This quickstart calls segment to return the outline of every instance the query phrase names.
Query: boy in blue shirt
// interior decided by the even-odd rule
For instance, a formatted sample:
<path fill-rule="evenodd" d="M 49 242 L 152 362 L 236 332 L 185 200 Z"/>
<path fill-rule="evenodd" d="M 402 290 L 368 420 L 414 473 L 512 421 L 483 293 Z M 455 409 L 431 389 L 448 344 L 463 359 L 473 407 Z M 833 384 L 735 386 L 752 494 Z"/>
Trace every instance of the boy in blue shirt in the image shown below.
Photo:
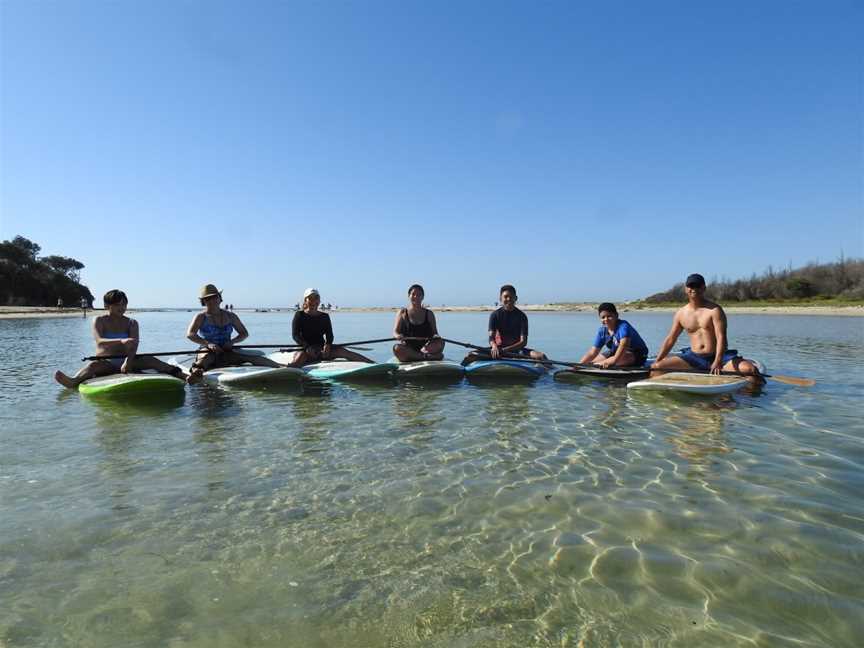
<path fill-rule="evenodd" d="M 611 303 L 602 303 L 598 308 L 599 317 L 602 324 L 597 333 L 591 348 L 580 360 L 581 364 L 592 363 L 603 368 L 615 366 L 621 367 L 638 366 L 643 366 L 648 356 L 648 349 L 645 343 L 634 327 L 625 320 L 619 319 L 616 307 Z"/>

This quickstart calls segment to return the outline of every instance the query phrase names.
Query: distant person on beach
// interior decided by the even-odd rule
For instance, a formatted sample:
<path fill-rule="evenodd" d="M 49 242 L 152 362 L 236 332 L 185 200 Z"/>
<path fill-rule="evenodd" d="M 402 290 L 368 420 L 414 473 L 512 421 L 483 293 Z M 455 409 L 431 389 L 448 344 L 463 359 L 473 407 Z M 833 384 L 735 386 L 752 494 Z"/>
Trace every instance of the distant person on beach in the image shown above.
<path fill-rule="evenodd" d="M 329 315 L 319 310 L 320 302 L 320 295 L 318 290 L 314 288 L 308 288 L 303 295 L 302 309 L 295 312 L 292 323 L 292 336 L 294 340 L 302 349 L 295 354 L 292 366 L 303 366 L 308 364 L 340 358 L 352 361 L 372 363 L 371 359 L 340 346 L 333 346 L 334 335 Z"/>
<path fill-rule="evenodd" d="M 200 346 L 200 351 L 190 370 L 190 382 L 198 381 L 206 370 L 217 367 L 236 366 L 247 364 L 276 368 L 284 366 L 264 356 L 240 353 L 233 350 L 233 346 L 248 338 L 248 331 L 237 315 L 221 307 L 222 299 L 221 292 L 212 284 L 207 284 L 200 290 L 199 299 L 204 310 L 196 314 L 187 330 L 187 339 Z"/>
<path fill-rule="evenodd" d="M 538 360 L 546 360 L 546 355 L 539 351 L 531 349 L 526 346 L 528 339 L 528 319 L 524 312 L 516 307 L 517 294 L 514 286 L 508 284 L 501 286 L 499 299 L 503 305 L 489 315 L 488 332 L 490 346 L 488 350 L 470 352 L 463 360 L 461 364 L 466 365 L 478 360 L 486 359 L 490 356 L 494 359 L 506 358 L 508 356 L 517 355 Z"/>
<path fill-rule="evenodd" d="M 689 302 L 675 313 L 671 329 L 664 340 L 651 368 L 668 371 L 697 369 L 719 374 L 724 371 L 734 372 L 746 375 L 751 383 L 763 383 L 755 362 L 741 357 L 736 350 L 728 348 L 726 316 L 721 306 L 705 299 L 706 284 L 703 276 L 699 274 L 691 274 L 686 279 L 684 288 Z M 681 333 L 686 330 L 690 338 L 690 347 L 682 348 L 678 354 L 668 355 Z"/>
<path fill-rule="evenodd" d="M 86 314 L 88 306 L 88 302 L 86 298 L 82 297 L 80 300 L 80 304 L 82 309 L 82 316 L 86 318 Z"/>
<path fill-rule="evenodd" d="M 578 361 L 582 364 L 592 363 L 603 368 L 615 366 L 623 367 L 644 365 L 648 355 L 648 347 L 634 327 L 628 322 L 619 318 L 615 305 L 607 302 L 599 305 L 598 310 L 601 325 L 588 352 Z"/>
<path fill-rule="evenodd" d="M 431 310 L 423 307 L 422 303 L 426 293 L 420 284 L 414 284 L 408 289 L 409 304 L 407 308 L 403 308 L 397 313 L 394 325 L 393 335 L 400 341 L 393 346 L 393 353 L 400 362 L 407 362 L 435 360 L 442 360 L 445 343 L 438 334 L 435 316 Z M 404 338 L 421 338 L 419 339 L 402 339 Z"/>
<path fill-rule="evenodd" d="M 64 301 L 63 301 L 62 297 L 61 297 L 57 299 L 57 308 L 59 309 L 63 309 L 64 305 Z"/>
<path fill-rule="evenodd" d="M 181 368 L 170 365 L 152 356 L 136 356 L 139 343 L 139 327 L 136 321 L 125 316 L 128 303 L 127 297 L 122 290 L 110 290 L 104 296 L 104 303 L 107 314 L 93 318 L 92 333 L 96 343 L 96 356 L 121 356 L 91 361 L 71 377 L 58 370 L 54 375 L 55 381 L 70 389 L 76 389 L 85 380 L 101 376 L 151 369 L 187 380 L 188 376 Z"/>

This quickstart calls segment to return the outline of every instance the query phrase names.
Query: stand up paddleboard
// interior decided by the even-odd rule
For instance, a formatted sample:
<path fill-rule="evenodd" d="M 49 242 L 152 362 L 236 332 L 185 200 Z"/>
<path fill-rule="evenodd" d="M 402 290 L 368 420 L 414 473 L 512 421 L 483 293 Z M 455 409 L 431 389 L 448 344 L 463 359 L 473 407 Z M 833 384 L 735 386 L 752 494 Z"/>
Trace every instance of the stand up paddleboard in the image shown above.
<path fill-rule="evenodd" d="M 391 363 L 370 363 L 351 361 L 335 360 L 316 363 L 305 366 L 301 369 L 313 378 L 324 380 L 330 379 L 347 381 L 378 380 L 389 378 L 395 369 L 395 365 Z"/>
<path fill-rule="evenodd" d="M 655 391 L 678 392 L 707 395 L 714 395 L 734 392 L 748 384 L 748 379 L 738 376 L 704 374 L 680 372 L 671 372 L 654 378 L 632 382 L 627 385 L 628 390 L 643 391 Z"/>
<path fill-rule="evenodd" d="M 308 375 L 302 369 L 289 367 L 271 367 L 248 365 L 221 367 L 210 369 L 204 372 L 203 379 L 207 382 L 239 387 L 272 384 L 296 383 L 308 379 Z M 193 357 L 179 359 L 175 358 L 172 363 L 183 368 L 188 371 L 194 361 Z M 264 355 L 259 352 L 244 350 L 245 355 Z"/>
<path fill-rule="evenodd" d="M 470 378 L 484 378 L 533 380 L 544 374 L 546 370 L 544 366 L 535 363 L 502 359 L 497 360 L 483 360 L 473 362 L 465 367 L 465 375 Z"/>
<path fill-rule="evenodd" d="M 648 377 L 651 370 L 647 367 L 613 367 L 604 369 L 599 367 L 574 367 L 574 368 L 559 370 L 554 373 L 553 377 L 556 381 L 565 382 L 576 382 L 588 378 L 593 378 L 627 380 L 633 380 L 644 379 Z"/>
<path fill-rule="evenodd" d="M 393 357 L 389 362 L 395 365 L 396 378 L 405 379 L 456 380 L 461 378 L 464 372 L 462 365 L 451 360 L 423 361 L 400 363 L 397 358 Z"/>
<path fill-rule="evenodd" d="M 183 392 L 186 383 L 182 380 L 166 374 L 152 373 L 142 373 L 119 374 L 89 379 L 80 384 L 78 388 L 79 393 L 89 396 L 117 397 L 138 396 L 163 393 L 175 394 Z"/>

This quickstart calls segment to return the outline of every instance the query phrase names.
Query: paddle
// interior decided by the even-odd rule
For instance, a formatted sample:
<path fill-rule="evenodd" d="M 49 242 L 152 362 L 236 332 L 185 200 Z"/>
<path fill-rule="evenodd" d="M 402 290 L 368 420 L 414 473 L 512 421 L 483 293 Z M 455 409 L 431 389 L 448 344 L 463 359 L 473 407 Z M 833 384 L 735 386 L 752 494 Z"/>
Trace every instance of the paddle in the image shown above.
<path fill-rule="evenodd" d="M 549 359 L 541 360 L 529 358 L 516 354 L 504 352 L 503 356 L 507 359 L 524 362 L 559 365 L 580 368 L 597 369 L 596 365 L 553 360 Z M 816 381 L 812 379 L 780 375 L 758 374 L 762 377 L 781 383 L 804 387 L 811 387 L 815 385 Z M 652 369 L 652 371 L 690 373 L 709 374 L 709 371 L 694 369 Z M 490 355 L 488 348 L 448 339 L 443 341 L 485 352 L 486 355 Z M 721 371 L 721 375 L 731 375 L 747 377 L 747 374 L 731 371 Z"/>
<path fill-rule="evenodd" d="M 392 337 L 388 338 L 366 340 L 344 343 L 334 343 L 330 346 L 336 347 L 351 348 L 355 348 L 361 345 L 395 341 L 398 339 Z M 281 351 L 291 351 L 301 349 L 301 347 L 294 345 L 294 348 L 284 347 L 280 348 Z M 405 339 L 416 339 L 414 338 L 402 338 Z"/>

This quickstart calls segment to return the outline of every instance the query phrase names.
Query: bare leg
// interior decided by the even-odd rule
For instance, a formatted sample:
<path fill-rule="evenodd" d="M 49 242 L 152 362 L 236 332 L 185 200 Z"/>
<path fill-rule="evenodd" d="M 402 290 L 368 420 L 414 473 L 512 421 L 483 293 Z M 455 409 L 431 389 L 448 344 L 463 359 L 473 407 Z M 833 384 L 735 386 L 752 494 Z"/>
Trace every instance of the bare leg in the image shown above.
<path fill-rule="evenodd" d="M 733 371 L 744 375 L 752 385 L 761 385 L 765 383 L 765 379 L 760 376 L 758 368 L 753 361 L 738 357 L 727 362 L 723 367 L 723 371 Z"/>
<path fill-rule="evenodd" d="M 265 356 L 238 353 L 233 351 L 229 351 L 221 354 L 219 361 L 222 366 L 238 366 L 244 364 L 250 364 L 254 366 L 259 366 L 275 368 L 282 368 L 285 366 L 278 363 Z"/>
<path fill-rule="evenodd" d="M 423 353 L 414 349 L 406 344 L 397 344 L 393 346 L 393 352 L 399 362 L 404 363 L 414 362 L 423 360 Z"/>
<path fill-rule="evenodd" d="M 693 370 L 694 368 L 682 358 L 676 355 L 670 355 L 655 363 L 649 376 L 650 377 L 655 377 L 669 371 L 684 370 L 684 371 Z M 663 370 L 658 372 L 657 370 Z"/>
<path fill-rule="evenodd" d="M 439 338 L 434 338 L 425 345 L 421 351 L 424 353 L 424 359 L 429 360 L 443 360 L 443 350 L 445 346 L 445 342 Z"/>
<path fill-rule="evenodd" d="M 185 381 L 189 381 L 189 375 L 181 368 L 167 363 L 157 358 L 150 356 L 136 356 L 133 362 L 133 367 L 136 371 L 144 369 L 152 369 L 162 373 L 168 374 L 181 379 Z"/>
<path fill-rule="evenodd" d="M 530 353 L 530 358 L 537 360 L 546 360 L 547 356 L 542 352 L 536 350 L 532 350 L 528 353 Z"/>
<path fill-rule="evenodd" d="M 293 361 L 289 366 L 300 367 L 315 363 L 321 360 L 320 352 L 315 351 L 311 352 L 304 350 L 302 350 L 295 353 Z"/>
<path fill-rule="evenodd" d="M 201 381 L 205 371 L 216 365 L 219 359 L 222 354 L 211 352 L 204 352 L 198 354 L 190 369 L 186 383 L 193 384 Z"/>
<path fill-rule="evenodd" d="M 331 352 L 331 358 L 342 358 L 351 361 L 370 363 L 374 363 L 374 361 L 358 353 L 351 351 L 340 346 L 333 346 Z"/>
<path fill-rule="evenodd" d="M 628 367 L 636 365 L 636 358 L 634 354 L 628 349 L 623 352 L 617 361 L 613 366 L 620 367 Z M 605 357 L 600 359 L 596 362 L 601 362 L 606 359 Z"/>
<path fill-rule="evenodd" d="M 77 389 L 82 382 L 91 378 L 119 373 L 119 368 L 106 361 L 93 361 L 81 368 L 74 376 L 70 377 L 59 370 L 55 372 L 54 377 L 56 381 L 65 387 L 71 389 Z"/>

